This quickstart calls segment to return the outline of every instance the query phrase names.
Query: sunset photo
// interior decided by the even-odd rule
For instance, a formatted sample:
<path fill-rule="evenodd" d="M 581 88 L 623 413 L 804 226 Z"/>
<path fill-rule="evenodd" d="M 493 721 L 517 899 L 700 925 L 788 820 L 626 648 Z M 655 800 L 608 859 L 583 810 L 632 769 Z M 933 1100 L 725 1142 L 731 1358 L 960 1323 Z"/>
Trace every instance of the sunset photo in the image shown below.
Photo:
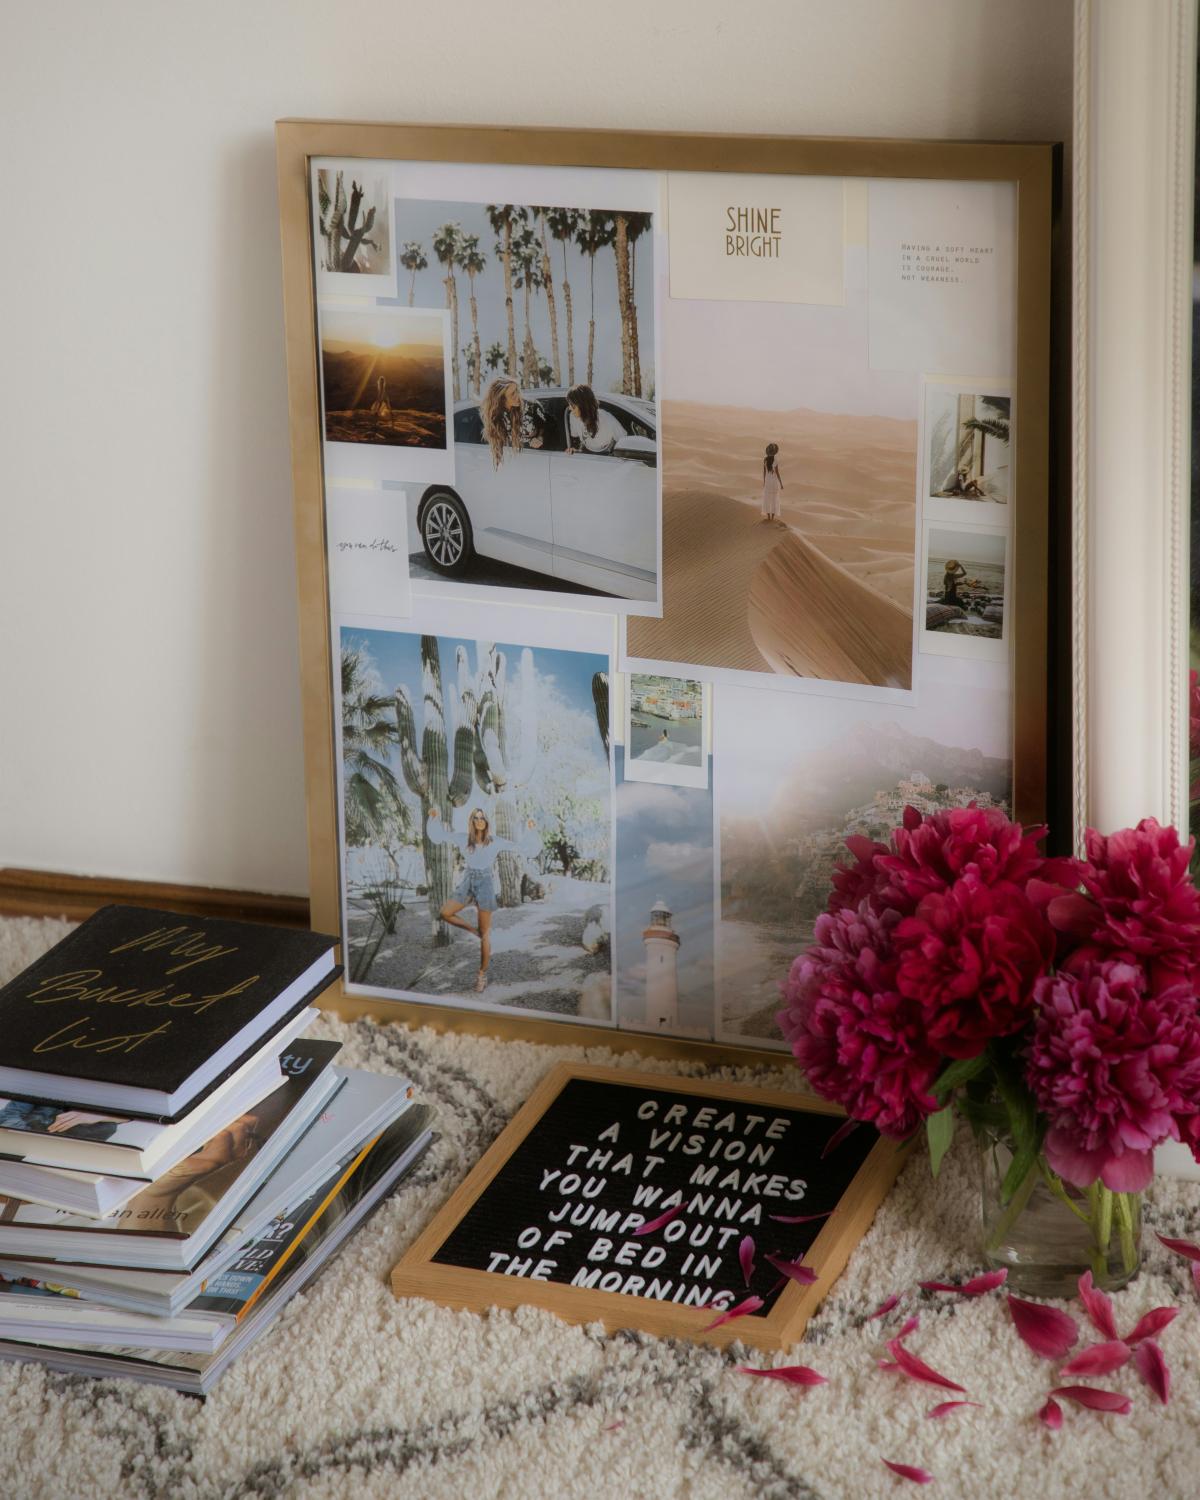
<path fill-rule="evenodd" d="M 389 310 L 366 312 L 325 311 L 321 318 L 321 361 L 324 404 L 324 434 L 327 442 L 409 447 L 441 450 L 446 447 L 446 373 L 442 316 L 435 312 Z"/>

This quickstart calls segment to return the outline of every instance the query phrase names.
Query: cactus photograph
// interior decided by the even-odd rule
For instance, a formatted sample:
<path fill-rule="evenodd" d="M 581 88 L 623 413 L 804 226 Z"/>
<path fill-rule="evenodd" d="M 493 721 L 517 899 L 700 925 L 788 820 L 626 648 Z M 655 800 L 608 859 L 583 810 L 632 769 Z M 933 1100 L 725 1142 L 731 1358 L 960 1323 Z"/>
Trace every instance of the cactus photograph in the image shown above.
<path fill-rule="evenodd" d="M 319 292 L 353 292 L 359 295 L 388 296 L 395 294 L 396 276 L 392 222 L 391 168 L 388 163 L 365 161 L 315 161 L 312 186 L 314 258 Z"/>
<path fill-rule="evenodd" d="M 538 1011 L 611 1024 L 611 784 L 607 654 L 410 631 L 341 629 L 340 636 L 341 769 L 345 944 L 348 982 L 370 993 Z"/>

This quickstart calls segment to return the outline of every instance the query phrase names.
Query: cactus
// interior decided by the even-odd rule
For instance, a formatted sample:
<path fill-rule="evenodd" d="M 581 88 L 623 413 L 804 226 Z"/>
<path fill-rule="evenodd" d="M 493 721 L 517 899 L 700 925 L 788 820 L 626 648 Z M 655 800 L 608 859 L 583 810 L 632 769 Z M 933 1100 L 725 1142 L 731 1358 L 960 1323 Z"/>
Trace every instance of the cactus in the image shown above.
<path fill-rule="evenodd" d="M 424 707 L 424 725 L 418 753 L 414 710 L 407 690 L 401 685 L 394 691 L 400 760 L 406 786 L 420 800 L 423 853 L 428 887 L 433 944 L 443 946 L 450 940 L 449 930 L 438 914 L 451 893 L 454 862 L 452 848 L 430 842 L 426 829 L 430 809 L 435 807 L 449 829 L 454 809 L 465 805 L 475 784 L 493 806 L 492 818 L 495 834 L 516 842 L 519 830 L 514 790 L 528 780 L 537 749 L 536 683 L 531 650 L 523 649 L 520 668 L 519 711 L 508 681 L 506 656 L 491 643 L 477 643 L 477 668 L 473 672 L 466 647 L 456 648 L 457 690 L 444 688 L 437 637 L 421 636 Z M 501 906 L 520 906 L 520 864 L 517 856 L 506 851 L 497 858 Z"/>
<path fill-rule="evenodd" d="M 537 715 L 535 677 L 532 652 L 526 647 L 521 655 L 519 693 L 511 692 L 505 655 L 491 642 L 476 643 L 477 668 L 473 674 L 465 646 L 457 649 L 460 724 L 473 726 L 473 767 L 478 788 L 494 802 L 494 829 L 497 836 L 516 841 L 519 834 L 519 815 L 512 793 L 529 778 L 537 752 Z M 517 855 L 506 851 L 497 858 L 500 906 L 520 906 L 520 861 Z"/>
<path fill-rule="evenodd" d="M 607 672 L 596 672 L 592 679 L 592 693 L 597 726 L 604 748 L 606 759 L 610 758 L 609 705 L 609 684 Z"/>
<path fill-rule="evenodd" d="M 361 224 L 357 222 L 365 189 L 352 180 L 350 201 L 347 206 L 342 170 L 336 173 L 334 193 L 331 202 L 324 172 L 319 174 L 319 229 L 325 241 L 325 270 L 341 272 L 358 271 L 357 256 L 359 249 L 364 243 L 374 249 L 381 249 L 380 244 L 369 237 L 375 221 L 376 208 L 371 206 Z"/>
<path fill-rule="evenodd" d="M 451 894 L 453 854 L 451 847 L 431 843 L 426 824 L 430 810 L 435 807 L 449 828 L 454 808 L 465 803 L 472 785 L 474 728 L 459 721 L 453 731 L 453 772 L 449 764 L 446 706 L 437 637 L 421 636 L 421 651 L 424 721 L 419 755 L 417 750 L 415 718 L 409 694 L 402 685 L 396 689 L 395 698 L 401 765 L 407 787 L 420 800 L 422 845 L 427 880 L 432 942 L 439 947 L 450 943 L 450 929 L 440 918 L 440 910 Z"/>

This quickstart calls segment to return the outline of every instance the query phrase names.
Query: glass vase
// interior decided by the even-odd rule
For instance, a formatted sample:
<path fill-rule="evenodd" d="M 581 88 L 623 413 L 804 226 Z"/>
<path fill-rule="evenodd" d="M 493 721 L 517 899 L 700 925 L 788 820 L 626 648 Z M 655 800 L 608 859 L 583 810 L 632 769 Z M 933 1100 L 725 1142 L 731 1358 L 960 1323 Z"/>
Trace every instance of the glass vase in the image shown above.
<path fill-rule="evenodd" d="M 1142 1194 L 1113 1192 L 1098 1182 L 1086 1189 L 1078 1189 L 1054 1174 L 1041 1154 L 1015 1184 L 1010 1182 L 1007 1201 L 1003 1189 L 1013 1158 L 1011 1139 L 1002 1131 L 984 1130 L 977 1134 L 981 1169 L 981 1193 L 984 1258 L 990 1267 L 1008 1269 L 1007 1288 L 1018 1294 L 1047 1298 L 1077 1296 L 1079 1275 L 1090 1268 L 1095 1286 L 1111 1291 L 1126 1285 L 1137 1273 L 1141 1263 Z"/>

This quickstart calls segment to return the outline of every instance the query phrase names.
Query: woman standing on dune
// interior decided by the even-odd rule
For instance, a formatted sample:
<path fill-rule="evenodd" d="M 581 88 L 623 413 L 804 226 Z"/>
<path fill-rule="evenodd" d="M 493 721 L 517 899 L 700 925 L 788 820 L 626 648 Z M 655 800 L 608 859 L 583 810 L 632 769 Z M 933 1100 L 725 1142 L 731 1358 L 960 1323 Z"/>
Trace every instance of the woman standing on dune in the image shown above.
<path fill-rule="evenodd" d="M 761 522 L 783 524 L 779 519 L 779 498 L 783 488 L 781 472 L 777 463 L 778 445 L 772 442 L 767 445 L 762 465 L 763 479 L 761 506 L 762 511 Z"/>

